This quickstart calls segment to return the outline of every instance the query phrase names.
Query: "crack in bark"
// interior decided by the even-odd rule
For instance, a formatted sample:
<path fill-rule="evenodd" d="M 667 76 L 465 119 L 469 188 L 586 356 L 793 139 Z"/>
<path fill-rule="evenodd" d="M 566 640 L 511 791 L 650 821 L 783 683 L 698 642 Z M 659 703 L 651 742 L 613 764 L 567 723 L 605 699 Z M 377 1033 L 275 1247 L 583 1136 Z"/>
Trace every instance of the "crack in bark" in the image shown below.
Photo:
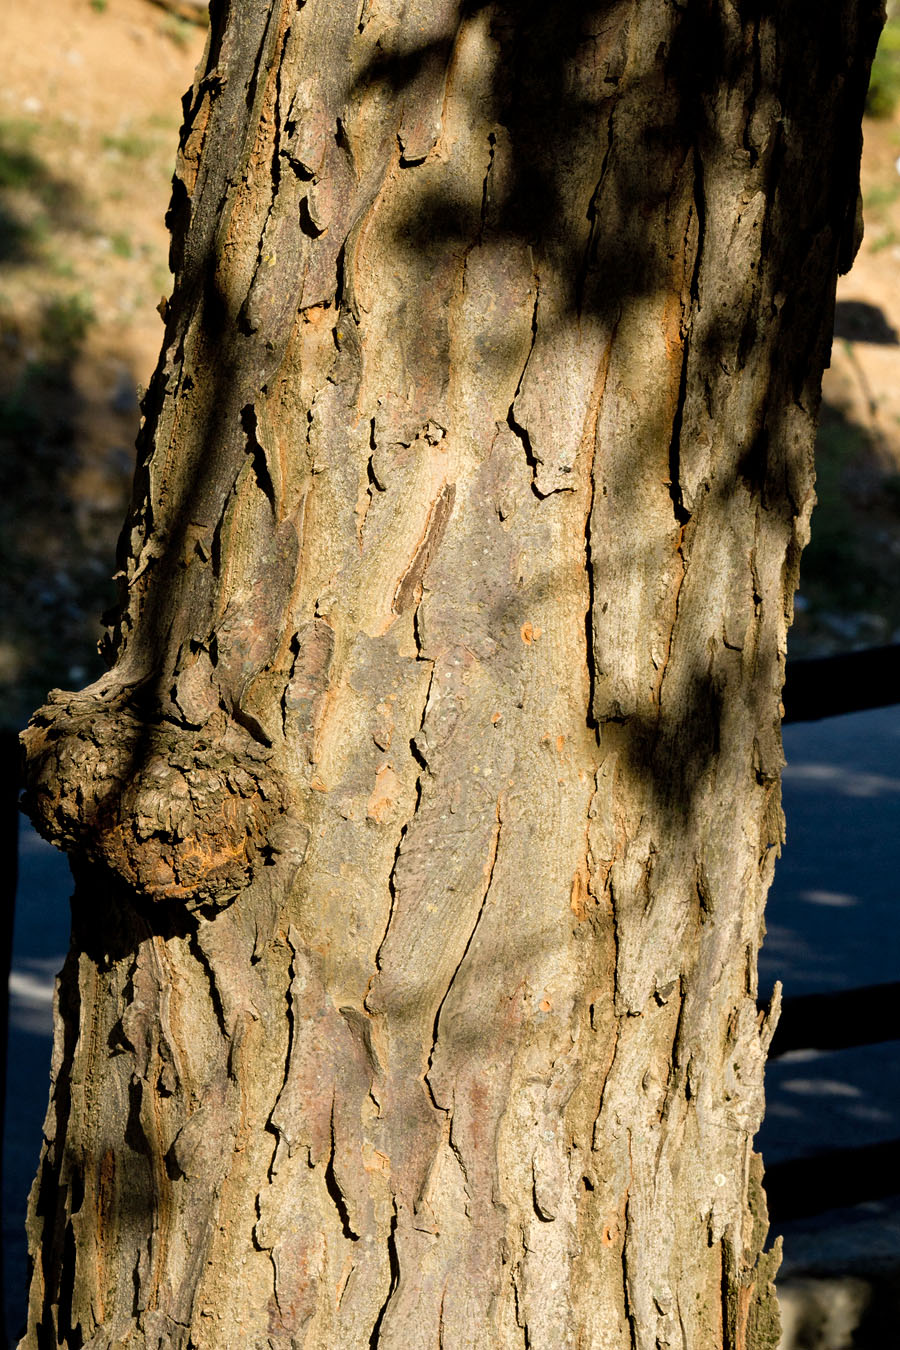
<path fill-rule="evenodd" d="M 669 448 L 668 462 L 669 474 L 669 492 L 673 506 L 673 513 L 677 524 L 682 530 L 691 517 L 691 513 L 686 507 L 683 500 L 683 491 L 680 479 L 681 466 L 680 443 L 682 430 L 684 409 L 687 396 L 687 380 L 690 351 L 690 337 L 685 335 L 679 388 Z"/>
<path fill-rule="evenodd" d="M 397 894 L 396 889 L 396 871 L 399 863 L 403 842 L 420 805 L 422 793 L 421 788 L 421 776 L 418 775 L 416 785 L 416 801 L 411 815 L 401 828 L 388 878 L 388 886 L 390 897 L 390 907 L 386 927 L 375 956 L 375 965 L 377 970 L 382 970 L 381 955 L 389 934 L 396 907 Z M 367 1011 L 371 1011 L 367 1003 L 369 991 L 367 991 L 363 1004 Z"/>
<path fill-rule="evenodd" d="M 240 479 L 245 466 L 243 461 L 235 471 L 231 487 L 224 495 L 221 510 L 212 531 L 210 546 L 210 559 L 214 577 L 219 581 L 223 575 L 222 566 L 223 538 L 229 518 L 230 511 L 237 498 Z"/>
<path fill-rule="evenodd" d="M 537 1170 L 534 1158 L 532 1161 L 532 1184 L 531 1195 L 532 1207 L 536 1216 L 540 1222 L 545 1224 L 554 1222 L 557 1216 L 544 1210 L 541 1206 L 538 1196 L 538 1191 Z"/>
<path fill-rule="evenodd" d="M 248 120 L 258 127 L 259 118 L 252 115 L 256 110 L 257 97 L 259 92 L 260 74 L 267 76 L 271 68 L 265 50 L 269 40 L 269 34 L 274 22 L 276 9 L 280 10 L 281 6 L 271 5 L 263 29 L 256 55 L 252 63 L 252 73 L 247 88 L 245 99 L 247 106 L 251 110 L 251 116 Z"/>
<path fill-rule="evenodd" d="M 450 518 L 455 500 L 456 488 L 454 483 L 445 482 L 430 507 L 423 532 L 410 561 L 397 584 L 391 604 L 392 613 L 400 615 L 414 603 L 416 612 L 421 601 L 425 574 L 432 558 L 440 546 Z"/>
<path fill-rule="evenodd" d="M 684 550 L 685 525 L 680 525 L 676 552 L 681 564 L 681 572 L 677 583 L 674 600 L 674 611 L 671 627 L 668 634 L 665 653 L 660 664 L 660 673 L 656 688 L 656 725 L 651 755 L 655 755 L 661 732 L 662 720 L 662 702 L 663 688 L 670 666 L 670 661 L 679 615 L 682 592 L 687 569 L 687 561 Z"/>
<path fill-rule="evenodd" d="M 607 880 L 607 886 L 612 914 L 613 957 L 613 1006 L 616 1013 L 621 1016 L 622 1010 L 619 1001 L 619 971 L 620 951 L 619 916 L 611 870 Z"/>
<path fill-rule="evenodd" d="M 489 160 L 482 186 L 482 196 L 478 244 L 482 244 L 489 200 L 488 193 L 488 185 L 493 170 L 495 157 L 495 150 L 497 139 L 496 133 L 492 131 L 488 134 Z"/>
<path fill-rule="evenodd" d="M 369 1350 L 377 1350 L 382 1324 L 389 1305 L 399 1285 L 400 1277 L 399 1257 L 397 1252 L 396 1237 L 398 1218 L 396 1200 L 393 1201 L 393 1209 L 387 1241 L 389 1264 L 391 1279 L 387 1295 L 379 1311 L 369 1339 Z"/>
<path fill-rule="evenodd" d="M 723 1340 L 723 1350 L 737 1350 L 733 1334 L 733 1322 L 729 1296 L 734 1265 L 732 1249 L 727 1237 L 723 1237 L 719 1242 L 720 1256 L 720 1285 Z"/>
<path fill-rule="evenodd" d="M 639 1350 L 637 1329 L 635 1313 L 632 1307 L 629 1292 L 628 1247 L 630 1198 L 631 1184 L 625 1194 L 623 1225 L 623 1236 L 621 1252 L 624 1309 L 628 1325 L 632 1350 Z M 627 1135 L 630 1177 L 633 1185 L 633 1161 L 631 1149 L 631 1130 Z"/>
<path fill-rule="evenodd" d="M 600 1094 L 597 1114 L 592 1129 L 592 1138 L 591 1143 L 592 1151 L 598 1151 L 600 1146 L 600 1122 L 603 1111 L 606 1088 L 615 1062 L 620 1032 L 618 1021 L 615 1021 L 613 1027 L 613 1041 L 612 1052 L 605 1070 L 600 1088 Z"/>
<path fill-rule="evenodd" d="M 461 284 L 462 292 L 466 291 L 468 261 L 472 252 L 483 244 L 488 204 L 488 186 L 494 164 L 497 137 L 495 132 L 491 131 L 488 135 L 489 157 L 482 185 L 482 196 L 479 226 L 477 235 L 473 242 L 467 246 L 462 261 Z"/>
<path fill-rule="evenodd" d="M 523 1331 L 523 1344 L 524 1350 L 529 1350 L 530 1338 L 527 1322 L 524 1318 L 519 1295 L 519 1286 L 514 1270 L 510 1276 L 513 1292 L 515 1323 Z M 522 1245 L 523 1251 L 527 1250 L 523 1232 L 522 1237 Z"/>
<path fill-rule="evenodd" d="M 284 938 L 292 955 L 288 966 L 288 982 L 285 994 L 285 1008 L 289 1031 L 283 1078 L 267 1121 L 267 1127 L 276 1135 L 276 1142 L 267 1171 L 267 1179 L 271 1186 L 274 1182 L 280 1145 L 285 1136 L 276 1119 L 279 1104 L 289 1081 L 292 1054 L 297 1033 L 297 1024 L 292 991 L 296 973 L 294 962 L 298 950 L 292 939 L 292 931 L 290 927 Z M 291 1141 L 287 1139 L 288 1155 L 291 1151 Z M 261 1197 L 257 1194 L 257 1206 Z"/>
<path fill-rule="evenodd" d="M 274 128 L 271 172 L 273 187 L 273 206 L 277 197 L 281 182 L 281 166 L 280 162 L 282 134 L 281 105 L 283 62 L 284 53 L 291 31 L 289 21 L 282 36 L 281 52 L 276 64 L 275 85 L 275 97 L 273 103 L 273 116 Z"/>
<path fill-rule="evenodd" d="M 378 447 L 376 437 L 376 419 L 373 415 L 370 419 L 369 452 L 366 467 L 366 485 L 364 490 L 365 498 L 360 494 L 356 511 L 359 518 L 356 529 L 357 541 L 361 553 L 363 549 L 363 533 L 375 491 L 382 493 L 387 489 L 379 481 L 374 468 L 374 457 Z"/>
<path fill-rule="evenodd" d="M 423 1078 L 434 1106 L 452 1117 L 452 1108 L 442 1106 L 437 1100 L 429 1077 L 437 1047 L 440 1020 L 443 1008 L 469 951 L 483 915 L 491 888 L 497 859 L 502 826 L 501 807 L 502 798 L 498 796 L 495 816 L 496 822 L 489 848 L 488 860 L 484 870 L 486 877 L 484 890 L 473 926 L 461 956 L 452 974 L 446 990 L 438 1006 L 433 1023 L 432 1044 L 427 1066 Z M 466 1169 L 463 1160 L 453 1143 L 451 1130 L 450 1145 L 457 1157 L 464 1176 L 468 1180 Z"/>
<path fill-rule="evenodd" d="M 276 57 L 274 50 L 270 51 L 267 59 L 262 54 L 270 39 L 270 33 L 278 13 L 278 28 L 285 13 L 283 3 L 270 8 L 252 78 L 248 88 L 247 101 L 251 114 L 247 125 L 254 127 L 254 142 L 246 156 L 245 167 L 253 157 L 255 142 L 263 125 L 265 108 L 257 105 L 257 96 L 265 100 L 265 87 L 260 94 L 258 87 L 261 70 L 267 76 L 274 66 L 276 83 L 273 118 L 274 132 L 272 140 L 271 197 L 259 234 L 256 257 L 246 294 L 239 311 L 239 320 L 247 333 L 256 331 L 259 325 L 247 312 L 263 259 L 263 249 L 266 233 L 276 208 L 281 182 L 279 158 L 280 138 L 280 127 L 278 108 L 282 63 L 281 56 Z M 289 24 L 281 36 L 282 55 L 290 28 Z M 276 30 L 273 46 L 278 42 L 279 34 Z M 265 65 L 260 65 L 259 60 L 268 60 Z"/>
<path fill-rule="evenodd" d="M 539 462 L 535 457 L 528 430 L 515 419 L 515 403 L 521 391 L 527 369 L 536 346 L 538 327 L 538 308 L 540 296 L 540 279 L 537 273 L 533 272 L 535 295 L 531 325 L 532 329 L 531 342 L 507 415 L 507 425 L 522 445 L 526 460 L 532 472 L 531 488 L 535 496 L 542 500 L 544 496 L 539 490 L 535 481 Z"/>
<path fill-rule="evenodd" d="M 751 32 L 752 56 L 751 85 L 746 103 L 747 110 L 744 124 L 743 145 L 750 157 L 749 164 L 751 168 L 755 166 L 760 154 L 751 136 L 751 128 L 757 104 L 763 89 L 762 58 L 759 25 L 758 21 L 750 24 Z"/>
<path fill-rule="evenodd" d="M 589 730 L 593 732 L 598 745 L 600 741 L 600 724 L 594 712 L 597 670 L 594 646 L 594 629 L 595 583 L 592 550 L 592 518 L 595 500 L 596 482 L 597 431 L 612 349 L 617 333 L 619 318 L 617 317 L 605 352 L 595 380 L 595 387 L 599 382 L 599 395 L 592 400 L 595 412 L 590 462 L 588 497 L 584 526 L 584 553 L 587 590 L 587 604 L 584 617 L 586 653 L 586 664 L 588 675 L 588 704 L 586 722 Z"/>
<path fill-rule="evenodd" d="M 388 887 L 390 898 L 389 912 L 385 929 L 375 955 L 376 972 L 382 969 L 381 962 L 381 955 L 388 937 L 396 908 L 396 871 L 399 863 L 403 842 L 412 823 L 415 818 L 422 800 L 422 772 L 416 777 L 416 799 L 411 814 L 401 828 L 388 878 Z M 436 664 L 433 660 L 431 674 L 425 697 L 417 736 L 411 739 L 409 745 L 411 758 L 415 764 L 427 771 L 427 760 L 416 740 L 423 730 L 432 686 L 434 679 Z M 371 1011 L 368 1000 L 375 976 L 374 972 L 363 1000 L 363 1006 L 367 1011 Z M 418 646 L 418 633 L 414 623 L 414 631 Z M 420 657 L 417 652 L 417 659 L 430 659 Z"/>
<path fill-rule="evenodd" d="M 241 423 L 247 439 L 247 452 L 250 456 L 257 485 L 269 501 L 273 514 L 277 516 L 277 499 L 275 487 L 269 465 L 267 452 L 262 440 L 258 414 L 255 405 L 250 402 L 241 409 Z"/>
<path fill-rule="evenodd" d="M 697 220 L 697 243 L 688 291 L 690 303 L 682 308 L 682 332 L 684 341 L 679 389 L 669 449 L 669 490 L 676 522 L 681 528 L 690 520 L 692 512 L 685 506 L 680 478 L 681 468 L 681 449 L 680 444 L 688 385 L 688 369 L 691 352 L 690 325 L 685 323 L 686 310 L 692 315 L 700 308 L 699 279 L 703 255 L 705 227 L 705 205 L 702 158 L 696 147 L 693 155 L 694 179 L 693 209 Z M 684 243 L 687 247 L 690 232 L 691 216 L 689 211 Z"/>
<path fill-rule="evenodd" d="M 218 1023 L 224 1039 L 229 1042 L 231 1038 L 231 1031 L 227 1023 L 224 1006 L 211 960 L 203 948 L 199 939 L 199 929 L 195 927 L 189 934 L 189 948 L 203 970 L 207 978 L 209 986 L 211 1003 Z"/>
<path fill-rule="evenodd" d="M 580 320 L 583 310 L 584 292 L 597 234 L 597 208 L 608 169 L 613 142 L 613 125 L 616 107 L 614 103 L 607 120 L 607 144 L 597 183 L 592 193 L 587 212 L 590 227 L 587 241 L 577 273 L 575 289 L 576 313 Z"/>
<path fill-rule="evenodd" d="M 336 1147 L 336 1140 L 334 1116 L 335 1110 L 335 1099 L 333 1095 L 330 1116 L 331 1146 L 330 1155 L 325 1169 L 324 1178 L 326 1189 L 334 1204 L 339 1216 L 344 1237 L 353 1242 L 358 1242 L 361 1236 L 354 1231 L 351 1223 L 345 1197 L 337 1180 L 334 1167 Z"/>
<path fill-rule="evenodd" d="M 685 1007 L 684 976 L 679 974 L 678 983 L 679 1007 L 672 1041 L 668 1055 L 669 1070 L 662 1104 L 659 1110 L 660 1124 L 667 1118 L 681 1068 L 682 1040 L 684 1029 Z M 658 1167 L 666 1140 L 662 1133 L 657 1151 L 656 1162 Z"/>
<path fill-rule="evenodd" d="M 685 1324 L 680 1300 L 676 1294 L 676 1307 L 679 1326 L 682 1338 L 682 1345 L 681 1350 L 691 1350 L 687 1338 L 687 1330 Z"/>
<path fill-rule="evenodd" d="M 584 526 L 584 553 L 587 590 L 587 602 L 584 618 L 585 644 L 585 658 L 588 677 L 588 701 L 586 713 L 586 725 L 593 734 L 598 745 L 600 744 L 600 725 L 595 714 L 597 671 L 594 647 L 594 628 L 593 621 L 595 598 L 595 590 L 592 551 L 591 522 L 594 503 L 595 487 L 594 471 L 596 454 L 592 454 L 589 497 Z"/>

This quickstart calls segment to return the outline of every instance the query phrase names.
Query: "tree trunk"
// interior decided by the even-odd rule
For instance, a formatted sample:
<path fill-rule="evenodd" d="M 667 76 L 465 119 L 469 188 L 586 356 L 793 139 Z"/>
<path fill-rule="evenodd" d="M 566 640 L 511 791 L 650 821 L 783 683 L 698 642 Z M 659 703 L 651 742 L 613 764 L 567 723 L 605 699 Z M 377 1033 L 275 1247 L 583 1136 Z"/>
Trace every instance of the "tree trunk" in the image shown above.
<path fill-rule="evenodd" d="M 175 280 L 160 363 L 145 401 L 134 502 L 121 547 L 122 604 L 109 635 L 110 674 L 80 694 L 54 692 L 26 733 L 33 818 L 74 860 L 73 946 L 60 983 L 47 1137 L 28 1219 L 34 1271 L 26 1347 L 531 1350 L 762 1350 L 778 1340 L 760 1163 L 751 1150 L 776 1007 L 758 1011 L 756 961 L 766 891 L 781 838 L 779 716 L 786 633 L 813 497 L 813 437 L 837 274 L 855 252 L 861 108 L 881 13 L 867 0 L 829 6 L 509 0 L 220 0 L 186 112 L 171 215 Z"/>

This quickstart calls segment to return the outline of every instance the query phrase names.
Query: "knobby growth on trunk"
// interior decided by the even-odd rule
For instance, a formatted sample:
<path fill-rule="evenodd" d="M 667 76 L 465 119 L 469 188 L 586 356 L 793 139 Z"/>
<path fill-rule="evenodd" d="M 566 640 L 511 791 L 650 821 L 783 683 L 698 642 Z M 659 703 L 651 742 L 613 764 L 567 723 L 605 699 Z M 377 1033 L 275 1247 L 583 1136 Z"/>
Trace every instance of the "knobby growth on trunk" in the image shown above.
<path fill-rule="evenodd" d="M 206 56 L 187 99 L 171 213 L 174 283 L 160 362 L 145 400 L 132 510 L 121 543 L 121 605 L 109 630 L 109 674 L 81 694 L 54 692 L 26 731 L 30 810 L 41 831 L 72 853 L 73 946 L 60 982 L 51 1098 L 28 1224 L 34 1267 L 26 1347 L 350 1350 L 425 1347 L 760 1350 L 778 1340 L 760 1166 L 750 1146 L 762 1114 L 762 1068 L 777 1009 L 758 1011 L 756 962 L 765 896 L 781 837 L 779 710 L 787 626 L 813 498 L 813 437 L 836 278 L 856 250 L 860 114 L 880 16 L 877 5 L 644 0 L 216 0 Z"/>

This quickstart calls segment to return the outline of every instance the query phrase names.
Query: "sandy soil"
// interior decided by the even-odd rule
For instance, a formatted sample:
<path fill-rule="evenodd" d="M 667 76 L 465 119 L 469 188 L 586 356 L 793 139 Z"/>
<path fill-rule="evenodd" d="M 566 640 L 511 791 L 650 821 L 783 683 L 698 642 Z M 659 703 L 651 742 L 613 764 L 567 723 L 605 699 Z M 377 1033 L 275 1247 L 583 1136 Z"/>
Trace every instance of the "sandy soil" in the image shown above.
<path fill-rule="evenodd" d="M 841 407 L 873 436 L 894 472 L 900 469 L 900 292 L 900 128 L 892 123 L 866 122 L 862 174 L 865 228 L 863 243 L 850 274 L 839 281 L 838 293 L 839 306 L 862 305 L 870 312 L 856 324 L 841 325 L 840 310 L 831 370 L 826 374 L 823 389 L 826 400 Z"/>
<path fill-rule="evenodd" d="M 25 324 L 28 308 L 51 294 L 83 294 L 93 313 L 78 364 L 77 381 L 86 399 L 83 421 L 105 424 L 109 389 L 125 366 L 145 381 L 156 361 L 161 333 L 155 306 L 169 288 L 165 215 L 180 118 L 180 101 L 203 49 L 205 32 L 142 0 L 110 0 L 93 6 L 88 0 L 30 0 L 26 5 L 8 7 L 0 51 L 7 77 L 0 99 L 4 139 L 14 153 L 19 146 L 39 161 L 50 191 L 25 190 L 13 208 L 39 215 L 41 195 L 51 200 L 30 252 L 4 267 L 2 301 Z"/>
<path fill-rule="evenodd" d="M 95 649 L 101 610 L 110 604 L 114 546 L 128 498 L 137 421 L 137 385 L 147 383 L 158 354 L 162 326 L 155 307 L 170 288 L 164 220 L 181 112 L 180 102 L 203 50 L 205 31 L 146 0 L 32 0 L 5 7 L 0 43 L 5 82 L 0 94 L 0 493 L 0 611 L 0 723 L 19 726 L 50 683 L 75 687 L 100 671 Z"/>
<path fill-rule="evenodd" d="M 187 0 L 30 0 L 5 6 L 0 42 L 5 81 L 0 94 L 0 620 L 0 725 L 20 726 L 50 685 L 78 686 L 98 673 L 99 614 L 110 603 L 114 548 L 128 496 L 137 420 L 136 386 L 148 382 L 162 333 L 156 307 L 169 288 L 165 216 L 180 117 L 180 101 L 204 48 L 204 29 L 177 16 L 197 6 Z M 892 583 L 900 552 L 900 178 L 900 126 L 869 123 L 864 166 L 867 234 L 858 262 L 840 288 L 839 319 L 820 448 L 820 496 L 792 648 L 798 654 L 900 638 L 900 591 Z"/>

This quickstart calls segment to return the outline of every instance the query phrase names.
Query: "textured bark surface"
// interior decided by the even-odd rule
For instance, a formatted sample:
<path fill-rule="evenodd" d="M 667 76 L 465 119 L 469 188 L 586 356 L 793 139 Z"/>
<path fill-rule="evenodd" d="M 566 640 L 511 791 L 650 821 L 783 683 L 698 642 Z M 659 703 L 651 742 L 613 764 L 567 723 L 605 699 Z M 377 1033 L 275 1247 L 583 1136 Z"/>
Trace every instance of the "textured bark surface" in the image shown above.
<path fill-rule="evenodd" d="M 134 503 L 121 548 L 122 607 L 109 636 L 110 675 L 81 694 L 54 693 L 26 732 L 32 816 L 75 863 L 73 948 L 60 983 L 51 1101 L 29 1223 L 35 1267 L 25 1347 L 219 1347 L 762 1350 L 778 1341 L 760 1167 L 750 1147 L 761 1117 L 763 1064 L 776 1010 L 758 1010 L 756 964 L 766 890 L 781 838 L 779 701 L 793 592 L 813 498 L 813 434 L 837 274 L 855 251 L 860 112 L 880 15 L 869 3 L 768 5 L 424 0 L 225 0 L 214 4 L 208 53 L 188 100 L 171 216 L 175 281 L 160 364 L 145 402 Z"/>

